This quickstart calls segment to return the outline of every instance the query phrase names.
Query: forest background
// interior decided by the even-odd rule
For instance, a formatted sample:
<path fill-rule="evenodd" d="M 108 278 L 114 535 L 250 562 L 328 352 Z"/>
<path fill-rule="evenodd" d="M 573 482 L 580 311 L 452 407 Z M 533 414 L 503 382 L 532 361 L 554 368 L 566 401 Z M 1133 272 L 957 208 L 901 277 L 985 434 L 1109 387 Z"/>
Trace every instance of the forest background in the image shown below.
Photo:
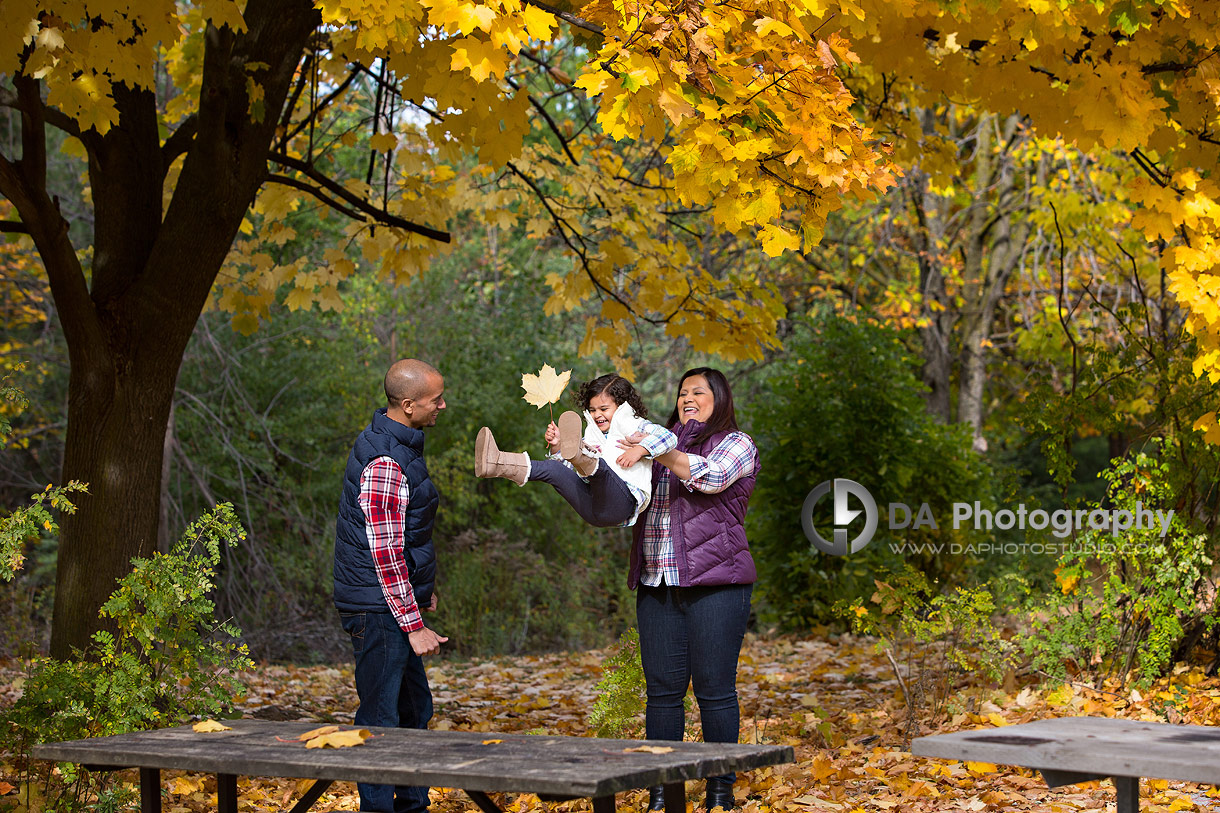
<path fill-rule="evenodd" d="M 284 106 L 277 167 L 234 230 L 173 377 L 163 453 L 159 454 L 158 549 L 166 552 L 200 514 L 231 502 L 246 537 L 216 550 L 216 616 L 234 620 L 254 658 L 295 662 L 336 661 L 347 656 L 330 601 L 330 564 L 339 476 L 353 438 L 379 403 L 381 375 L 403 356 L 430 360 L 446 377 L 448 407 L 428 436 L 427 457 L 444 502 L 436 521 L 442 568 L 436 628 L 464 655 L 583 648 L 610 641 L 632 621 L 625 582 L 628 533 L 588 529 L 547 489 L 476 480 L 472 438 L 490 425 L 502 447 L 540 453 L 547 414 L 523 402 L 521 373 L 547 364 L 583 380 L 616 369 L 634 378 L 654 416 L 665 419 L 679 374 L 709 362 L 728 371 L 743 425 L 764 455 L 747 527 L 761 574 L 755 597 L 758 629 L 807 630 L 851 626 L 893 642 L 969 636 L 969 666 L 1003 676 L 1018 663 L 1100 684 L 1151 680 L 1200 646 L 1214 648 L 1218 454 L 1213 243 L 1217 30 L 1204 7 L 1162 2 L 998 6 L 1025 27 L 971 19 L 971 4 L 913 4 L 899 22 L 846 2 L 840 7 L 750 4 L 745 79 L 717 60 L 733 52 L 731 38 L 697 43 L 713 12 L 694 3 L 676 11 L 600 4 L 537 21 L 534 4 L 439 3 L 428 6 L 435 41 L 451 48 L 453 81 L 493 86 L 495 125 L 456 123 L 433 78 L 408 91 L 370 41 L 312 40 L 276 102 Z M 5 121 L 1 188 L 6 190 L 1 364 L 26 404 L 8 401 L 0 499 L 15 510 L 62 475 L 69 444 L 74 322 L 46 270 L 45 227 L 17 210 L 35 211 L 20 184 L 4 187 L 37 152 L 30 139 L 30 109 L 46 111 L 44 191 L 78 247 L 115 223 L 97 219 L 116 206 L 106 133 L 122 133 L 126 94 L 84 85 L 69 11 L 36 14 L 0 100 Z M 865 551 L 832 559 L 811 548 L 801 528 L 801 507 L 811 487 L 834 476 L 865 483 L 880 505 L 926 503 L 941 526 L 881 531 Z M 1116 551 L 1109 530 L 1081 529 L 1064 557 L 1043 552 L 1061 541 L 1049 531 L 952 528 L 951 503 L 1175 510 L 1167 535 L 1131 534 Z M 816 175 L 826 192 L 784 173 L 779 106 L 741 113 L 788 77 L 807 70 L 842 106 L 841 120 L 820 135 Z M 26 564 L 3 591 L 4 652 L 49 641 L 58 555 L 55 515 L 20 541 Z M 164 121 L 189 122 L 203 34 L 159 54 L 147 67 Z M 102 312 L 114 277 L 91 247 L 73 253 Z M 244 63 L 241 115 L 262 121 L 262 63 Z M 680 95 L 632 57 L 677 48 Z M 228 3 L 208 12 L 226 21 L 204 27 L 192 9 L 182 25 L 222 39 L 242 30 Z M 206 132 L 185 124 L 159 136 L 171 159 Z M 692 143 L 715 149 L 730 173 L 699 172 Z M 189 176 L 170 161 L 154 189 L 167 196 Z M 608 54 L 618 24 L 636 51 Z M 1042 62 L 1072 66 L 1052 76 L 1041 98 Z M 522 25 L 515 50 L 496 18 Z M 443 236 L 403 218 L 446 221 Z"/>

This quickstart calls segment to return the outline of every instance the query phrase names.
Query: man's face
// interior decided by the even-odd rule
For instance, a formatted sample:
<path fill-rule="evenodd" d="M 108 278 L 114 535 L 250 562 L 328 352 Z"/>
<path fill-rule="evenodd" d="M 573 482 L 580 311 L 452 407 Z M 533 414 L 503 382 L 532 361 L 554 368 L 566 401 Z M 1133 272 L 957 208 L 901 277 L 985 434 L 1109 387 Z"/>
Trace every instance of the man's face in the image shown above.
<path fill-rule="evenodd" d="M 444 382 L 442 376 L 430 376 L 426 392 L 415 400 L 404 401 L 404 409 L 409 427 L 420 429 L 435 425 L 440 411 L 446 408 L 446 404 L 444 400 Z"/>

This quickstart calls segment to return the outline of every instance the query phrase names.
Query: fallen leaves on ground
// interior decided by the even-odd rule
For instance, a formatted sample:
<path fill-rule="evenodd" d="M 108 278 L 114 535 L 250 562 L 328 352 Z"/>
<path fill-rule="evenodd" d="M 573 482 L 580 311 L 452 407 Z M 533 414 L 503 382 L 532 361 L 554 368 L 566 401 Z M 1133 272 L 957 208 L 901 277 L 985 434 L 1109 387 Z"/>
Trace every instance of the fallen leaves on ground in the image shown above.
<path fill-rule="evenodd" d="M 977 762 L 963 763 L 912 756 L 902 738 L 908 722 L 900 688 L 884 655 L 876 653 L 873 641 L 852 636 L 750 637 L 741 654 L 738 683 L 743 741 L 792 745 L 796 762 L 740 774 L 734 790 L 741 813 L 931 813 L 937 811 L 1067 813 L 1075 811 L 1115 809 L 1115 790 L 1110 782 L 1094 782 L 1049 790 L 1039 775 L 1029 770 Z M 431 728 L 490 733 L 538 733 L 592 737 L 586 720 L 606 652 L 590 651 L 472 661 L 429 661 L 428 668 L 436 709 Z M 1034 683 L 1005 690 L 965 686 L 935 730 L 921 723 L 920 734 L 1017 724 L 1047 717 L 1086 715 L 1220 725 L 1220 680 L 1203 676 L 1203 669 L 1180 664 L 1171 675 L 1143 693 L 1128 691 L 1119 696 L 1071 684 L 1060 687 Z M 345 664 L 327 667 L 262 666 L 247 676 L 249 693 L 237 700 L 242 716 L 351 725 L 357 702 L 351 668 Z M 1220 789 L 1153 779 L 1141 781 L 1141 812 L 1220 811 Z M 214 776 L 164 771 L 164 813 L 203 813 L 217 809 Z M 311 780 L 239 778 L 239 813 L 286 809 L 309 788 Z M 590 801 L 541 802 L 535 794 L 491 794 L 508 813 L 589 813 Z M 311 811 L 357 811 L 359 802 L 354 784 L 335 782 Z M 478 808 L 460 789 L 432 788 L 431 813 L 478 813 Z M 0 662 L 0 707 L 20 694 L 11 687 L 24 665 Z M 647 806 L 647 792 L 639 790 L 618 794 L 619 809 L 639 813 Z M 703 782 L 687 782 L 689 800 L 697 810 L 702 804 Z M 687 739 L 698 739 L 698 710 L 689 713 Z M 14 779 L 11 764 L 0 765 L 0 781 Z"/>

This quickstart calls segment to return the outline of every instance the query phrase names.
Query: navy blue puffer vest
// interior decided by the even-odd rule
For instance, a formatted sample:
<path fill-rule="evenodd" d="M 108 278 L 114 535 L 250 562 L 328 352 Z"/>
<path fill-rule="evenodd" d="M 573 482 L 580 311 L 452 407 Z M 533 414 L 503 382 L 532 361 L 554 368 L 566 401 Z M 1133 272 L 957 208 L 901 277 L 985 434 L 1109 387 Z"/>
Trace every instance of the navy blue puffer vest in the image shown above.
<path fill-rule="evenodd" d="M 434 589 L 436 569 L 432 530 L 440 495 L 429 478 L 423 455 L 424 432 L 389 419 L 384 408 L 376 410 L 369 426 L 358 436 L 346 465 L 337 521 L 334 563 L 334 603 L 343 612 L 389 611 L 378 580 L 366 533 L 365 516 L 359 504 L 360 478 L 365 467 L 377 457 L 388 456 L 396 462 L 406 477 L 409 489 L 409 504 L 404 523 L 404 554 L 417 603 L 422 608 L 429 603 Z"/>

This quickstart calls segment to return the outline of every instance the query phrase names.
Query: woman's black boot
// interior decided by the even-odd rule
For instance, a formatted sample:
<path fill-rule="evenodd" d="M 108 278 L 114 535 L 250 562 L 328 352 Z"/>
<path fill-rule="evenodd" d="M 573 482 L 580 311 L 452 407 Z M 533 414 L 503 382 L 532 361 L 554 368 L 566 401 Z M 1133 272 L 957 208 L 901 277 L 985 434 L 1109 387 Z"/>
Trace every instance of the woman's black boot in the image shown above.
<path fill-rule="evenodd" d="M 705 810 L 710 811 L 717 807 L 721 808 L 725 811 L 733 810 L 735 806 L 733 791 L 733 781 L 720 777 L 712 777 L 707 780 L 706 785 Z"/>
<path fill-rule="evenodd" d="M 648 811 L 660 811 L 664 809 L 665 805 L 664 794 L 664 790 L 663 786 L 654 786 L 649 788 L 649 796 Z"/>

